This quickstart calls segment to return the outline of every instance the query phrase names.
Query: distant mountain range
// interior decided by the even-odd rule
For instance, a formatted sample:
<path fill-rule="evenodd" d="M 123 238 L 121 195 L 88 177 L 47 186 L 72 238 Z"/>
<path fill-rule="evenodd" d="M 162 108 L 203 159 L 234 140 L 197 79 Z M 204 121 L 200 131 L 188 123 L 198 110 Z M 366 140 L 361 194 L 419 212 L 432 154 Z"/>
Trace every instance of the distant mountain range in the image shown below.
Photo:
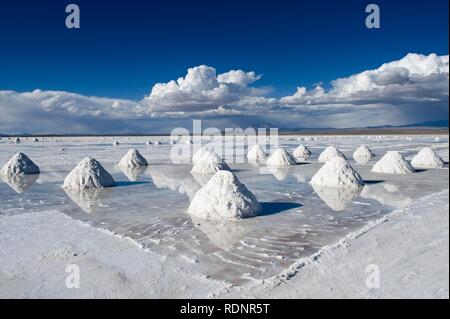
<path fill-rule="evenodd" d="M 398 132 L 408 132 L 424 130 L 425 131 L 444 130 L 448 130 L 449 126 L 449 120 L 441 120 L 439 121 L 429 121 L 404 125 L 394 126 L 390 125 L 365 127 L 345 128 L 338 129 L 334 128 L 293 128 L 279 129 L 280 133 L 292 133 L 297 132 L 301 133 L 308 132 L 312 134 L 315 132 L 320 133 L 326 132 L 330 134 L 334 132 L 354 132 L 358 131 L 365 132 L 376 132 L 377 130 L 385 132 L 387 131 Z M 149 133 L 119 134 L 107 133 L 109 134 L 84 134 L 86 136 L 149 136 L 155 135 L 153 136 L 169 135 L 167 134 Z M 4 134 L 0 133 L 0 137 L 20 136 L 61 136 L 65 134 Z M 67 134 L 67 136 L 82 136 L 83 134 Z"/>
<path fill-rule="evenodd" d="M 392 126 L 388 125 L 384 126 L 366 127 L 369 128 L 403 128 L 401 127 L 407 128 L 411 128 L 415 127 L 420 128 L 420 127 L 437 128 L 449 128 L 449 121 L 447 120 L 442 120 L 440 121 L 430 121 L 418 123 L 404 125 L 398 126 Z"/>

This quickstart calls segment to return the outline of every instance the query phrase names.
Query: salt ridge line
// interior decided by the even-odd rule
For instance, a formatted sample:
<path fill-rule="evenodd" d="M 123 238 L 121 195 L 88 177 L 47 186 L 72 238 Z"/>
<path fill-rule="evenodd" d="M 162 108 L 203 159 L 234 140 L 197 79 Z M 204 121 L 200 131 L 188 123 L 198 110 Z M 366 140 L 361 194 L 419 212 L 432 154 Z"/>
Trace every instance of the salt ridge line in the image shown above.
<path fill-rule="evenodd" d="M 253 283 L 250 283 L 241 287 L 226 287 L 216 292 L 210 294 L 210 298 L 218 298 L 229 293 L 233 290 L 248 291 L 253 287 L 260 287 L 264 289 L 268 289 L 276 287 L 284 283 L 292 278 L 306 266 L 319 262 L 321 257 L 325 255 L 332 255 L 334 251 L 351 246 L 351 242 L 368 233 L 377 227 L 389 221 L 389 216 L 407 211 L 413 206 L 409 205 L 401 209 L 397 209 L 374 221 L 369 222 L 367 225 L 360 229 L 347 235 L 335 243 L 323 247 L 317 252 L 307 257 L 301 258 L 296 261 L 286 270 L 274 276 L 264 279 L 255 279 Z M 449 191 L 448 189 L 420 198 L 420 205 L 426 205 L 433 201 L 433 199 L 440 198 L 446 195 L 448 198 Z"/>

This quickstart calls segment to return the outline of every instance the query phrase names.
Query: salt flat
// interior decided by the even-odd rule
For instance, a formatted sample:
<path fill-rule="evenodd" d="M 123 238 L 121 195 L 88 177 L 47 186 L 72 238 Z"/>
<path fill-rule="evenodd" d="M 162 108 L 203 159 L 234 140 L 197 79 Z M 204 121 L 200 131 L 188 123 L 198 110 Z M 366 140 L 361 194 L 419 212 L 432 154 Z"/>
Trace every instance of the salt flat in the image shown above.
<path fill-rule="evenodd" d="M 446 283 L 423 294 L 423 281 L 414 282 L 414 272 L 410 266 L 426 267 L 428 263 L 419 263 L 414 251 L 396 263 L 398 268 L 391 278 L 401 285 L 406 281 L 398 279 L 399 272 L 410 272 L 409 296 L 448 296 L 448 204 L 448 163 L 443 168 L 421 170 L 414 174 L 400 175 L 379 174 L 371 172 L 372 165 L 388 150 L 400 151 L 409 160 L 423 147 L 432 146 L 447 163 L 449 157 L 448 136 L 440 136 L 440 143 L 434 143 L 434 136 L 402 136 L 394 137 L 338 136 L 314 137 L 305 141 L 296 135 L 279 137 L 280 146 L 291 152 L 300 144 L 306 144 L 313 154 L 306 163 L 286 168 L 276 168 L 243 163 L 233 163 L 232 158 L 225 156 L 226 161 L 241 181 L 255 194 L 264 209 L 260 216 L 239 221 L 225 222 L 197 220 L 186 213 L 190 200 L 203 183 L 190 173 L 191 164 L 171 164 L 169 156 L 171 146 L 168 137 L 156 137 L 163 145 L 145 145 L 149 137 L 74 137 L 47 139 L 40 138 L 38 143 L 25 139 L 19 145 L 5 139 L 0 140 L 0 163 L 4 163 L 18 151 L 25 153 L 40 167 L 41 175 L 27 180 L 6 180 L 0 184 L 0 297 L 205 297 L 209 296 L 332 297 L 346 296 L 367 297 L 402 296 L 402 292 L 388 289 L 372 293 L 366 292 L 361 274 L 355 281 L 359 288 L 331 293 L 324 277 L 348 262 L 355 267 L 366 267 L 364 257 L 371 257 L 370 242 L 362 253 L 351 253 L 352 247 L 360 247 L 376 231 L 374 257 L 394 253 L 400 236 L 394 237 L 392 229 L 402 234 L 419 226 L 416 220 L 420 217 L 423 227 L 430 227 L 422 232 L 431 238 L 433 226 L 437 232 L 425 255 L 439 252 L 442 258 L 432 267 L 438 278 L 447 277 Z M 318 155 L 327 145 L 334 145 L 340 149 L 366 182 L 365 188 L 355 193 L 339 192 L 333 189 L 312 187 L 308 182 L 323 164 L 317 162 Z M 118 183 L 118 187 L 92 192 L 66 192 L 61 186 L 65 177 L 74 166 L 86 156 L 94 156 L 110 172 Z M 333 257 L 334 251 L 327 251 L 331 260 L 312 267 L 301 267 L 288 277 L 290 282 L 305 281 L 305 289 L 273 284 L 293 267 L 329 246 L 385 217 L 395 226 L 381 225 L 367 231 L 364 236 L 352 239 L 347 258 Z M 149 161 L 149 167 L 141 170 L 125 170 L 116 165 L 130 148 L 136 148 Z M 66 264 L 80 264 L 81 289 L 67 289 L 64 284 Z M 376 157 L 366 164 L 358 164 L 350 158 L 361 143 L 370 146 Z M 426 195 L 436 202 L 404 217 L 388 218 L 410 211 Z M 410 244 L 421 243 L 422 238 L 413 232 L 407 237 Z M 314 279 L 323 286 L 308 292 Z M 116 138 L 121 143 L 117 146 L 111 145 Z M 242 152 L 246 153 L 246 146 L 238 145 Z M 413 266 L 407 257 L 417 262 Z M 305 280 L 305 270 L 311 279 Z M 447 231 L 447 242 L 442 239 Z"/>

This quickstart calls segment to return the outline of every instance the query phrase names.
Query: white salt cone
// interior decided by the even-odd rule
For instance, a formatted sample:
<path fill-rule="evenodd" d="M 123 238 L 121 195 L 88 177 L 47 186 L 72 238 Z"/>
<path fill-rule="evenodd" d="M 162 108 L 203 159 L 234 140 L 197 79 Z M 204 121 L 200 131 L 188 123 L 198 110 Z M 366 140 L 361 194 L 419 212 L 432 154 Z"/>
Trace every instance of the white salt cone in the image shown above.
<path fill-rule="evenodd" d="M 311 155 L 311 151 L 304 145 L 302 144 L 296 148 L 293 153 L 294 157 L 301 159 L 306 159 Z"/>
<path fill-rule="evenodd" d="M 395 151 L 389 151 L 372 167 L 372 172 L 390 174 L 407 174 L 415 172 L 415 170 L 411 164 L 407 161 L 404 158 L 399 152 Z"/>
<path fill-rule="evenodd" d="M 267 155 L 263 148 L 258 144 L 256 144 L 252 146 L 247 155 L 248 161 L 251 163 L 263 163 L 266 159 Z"/>
<path fill-rule="evenodd" d="M 319 162 L 324 163 L 334 158 L 335 157 L 340 157 L 345 159 L 345 157 L 336 147 L 332 146 L 328 146 L 319 156 L 318 160 Z"/>
<path fill-rule="evenodd" d="M 322 166 L 319 170 L 313 177 L 309 183 L 320 186 L 333 187 L 354 188 L 358 188 L 364 186 L 364 182 L 361 176 L 352 167 L 344 158 L 338 156 L 331 159 Z"/>
<path fill-rule="evenodd" d="M 187 213 L 200 218 L 211 219 L 239 219 L 256 216 L 260 212 L 261 207 L 256 198 L 237 178 L 232 172 L 226 171 L 219 171 L 210 179 L 208 183 L 197 192 L 192 200 Z"/>
<path fill-rule="evenodd" d="M 294 165 L 298 164 L 294 157 L 285 150 L 280 148 L 279 148 L 266 160 L 266 165 L 272 167 L 286 167 Z"/>
<path fill-rule="evenodd" d="M 64 181 L 63 187 L 69 189 L 80 189 L 103 188 L 112 187 L 115 183 L 112 177 L 103 167 L 97 160 L 88 157 L 82 160 L 68 175 Z"/>
<path fill-rule="evenodd" d="M 5 164 L 0 172 L 1 175 L 17 175 L 36 174 L 40 173 L 39 167 L 27 156 L 23 153 L 18 153 L 16 154 Z"/>
<path fill-rule="evenodd" d="M 411 162 L 412 166 L 416 168 L 440 168 L 444 166 L 445 164 L 441 157 L 431 148 L 430 147 L 426 147 L 419 151 L 419 153 L 415 156 L 414 157 Z"/>
<path fill-rule="evenodd" d="M 148 166 L 148 163 L 146 159 L 140 154 L 138 150 L 134 149 L 130 149 L 124 157 L 120 160 L 118 165 L 121 167 L 137 168 L 140 167 Z"/>

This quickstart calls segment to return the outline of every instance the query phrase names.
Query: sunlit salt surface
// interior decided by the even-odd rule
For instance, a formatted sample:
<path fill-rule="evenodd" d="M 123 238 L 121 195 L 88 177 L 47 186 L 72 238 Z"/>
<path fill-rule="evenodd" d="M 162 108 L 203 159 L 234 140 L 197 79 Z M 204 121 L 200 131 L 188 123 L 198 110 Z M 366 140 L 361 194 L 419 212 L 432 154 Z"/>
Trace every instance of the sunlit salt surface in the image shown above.
<path fill-rule="evenodd" d="M 408 160 L 423 147 L 433 144 L 434 136 L 425 137 L 399 138 L 389 137 L 374 141 L 363 137 L 319 137 L 317 141 L 298 141 L 297 137 L 281 137 L 280 144 L 291 152 L 302 142 L 314 152 L 307 163 L 287 168 L 272 168 L 248 164 L 231 164 L 230 158 L 225 158 L 239 178 L 255 195 L 262 204 L 263 211 L 260 216 L 234 222 L 214 222 L 193 219 L 186 212 L 190 200 L 203 183 L 190 173 L 192 164 L 173 165 L 169 161 L 168 138 L 160 137 L 164 145 L 145 145 L 146 138 L 119 138 L 120 145 L 112 147 L 113 138 L 62 138 L 58 141 L 43 141 L 38 145 L 25 141 L 20 145 L 0 141 L 0 164 L 19 150 L 23 151 L 40 166 L 42 172 L 39 177 L 6 179 L 0 185 L 0 214 L 14 214 L 53 210 L 57 210 L 74 219 L 132 238 L 146 248 L 191 264 L 193 269 L 212 278 L 226 280 L 237 285 L 253 278 L 262 279 L 278 273 L 290 265 L 296 259 L 309 256 L 325 245 L 330 244 L 397 208 L 413 203 L 416 199 L 448 187 L 448 164 L 442 169 L 423 170 L 407 176 L 377 174 L 370 171 L 373 164 L 388 150 L 399 150 Z M 376 156 L 368 164 L 359 164 L 352 160 L 350 162 L 367 183 L 361 191 L 351 191 L 313 187 L 308 182 L 321 165 L 316 158 L 327 145 L 334 144 L 349 158 L 354 150 L 363 143 L 370 145 Z M 118 182 L 118 187 L 102 190 L 74 192 L 66 192 L 61 186 L 66 175 L 82 158 L 90 155 L 99 160 Z M 136 170 L 120 169 L 115 165 L 130 147 L 137 148 L 149 162 L 149 168 Z M 444 159 L 448 162 L 448 137 L 440 137 L 441 143 L 432 145 Z"/>

